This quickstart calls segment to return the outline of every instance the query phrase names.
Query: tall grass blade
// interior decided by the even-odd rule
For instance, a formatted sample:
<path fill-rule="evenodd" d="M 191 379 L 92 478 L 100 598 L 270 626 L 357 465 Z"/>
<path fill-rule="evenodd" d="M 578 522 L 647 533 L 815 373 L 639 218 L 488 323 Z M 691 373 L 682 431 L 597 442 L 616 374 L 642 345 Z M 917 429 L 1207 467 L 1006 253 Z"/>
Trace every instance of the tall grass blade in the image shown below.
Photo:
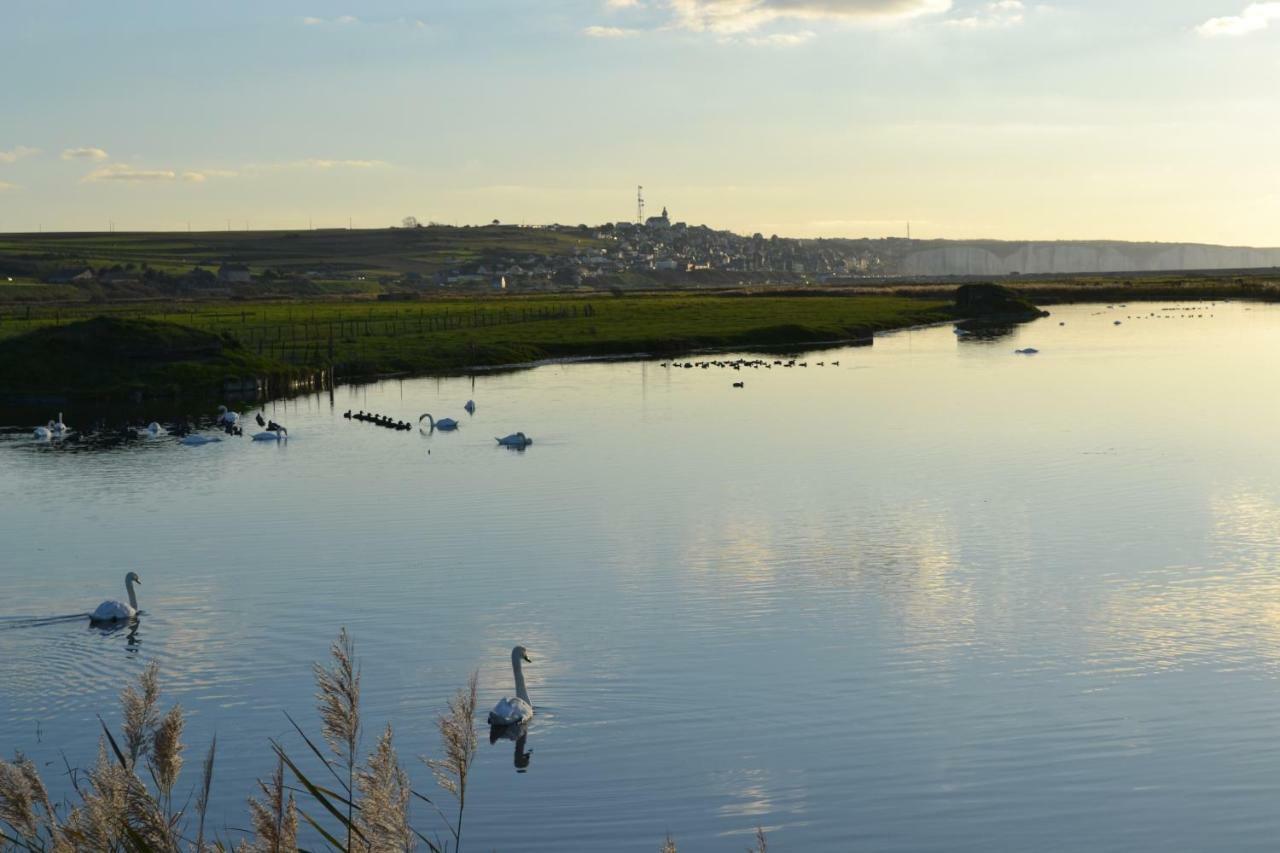
<path fill-rule="evenodd" d="M 100 716 L 98 716 L 99 721 L 111 747 L 123 768 L 127 770 L 130 766 L 124 754 L 118 745 L 110 730 Z"/>
<path fill-rule="evenodd" d="M 277 755 L 288 767 L 298 782 L 304 786 L 312 798 L 342 823 L 349 832 L 353 833 L 363 841 L 366 840 L 354 823 L 335 806 L 322 792 L 292 761 L 277 742 L 271 741 L 273 749 Z"/>

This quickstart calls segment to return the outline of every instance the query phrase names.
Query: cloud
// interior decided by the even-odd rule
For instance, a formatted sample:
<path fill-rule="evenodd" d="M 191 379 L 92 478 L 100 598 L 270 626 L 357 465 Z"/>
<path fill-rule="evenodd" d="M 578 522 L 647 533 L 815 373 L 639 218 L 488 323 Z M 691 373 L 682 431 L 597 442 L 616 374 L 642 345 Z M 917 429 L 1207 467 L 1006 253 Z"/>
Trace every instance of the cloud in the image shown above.
<path fill-rule="evenodd" d="M 615 10 L 620 9 L 639 8 L 645 5 L 639 0 L 606 0 L 605 4 L 606 8 Z"/>
<path fill-rule="evenodd" d="M 1246 7 L 1240 15 L 1219 17 L 1210 19 L 1196 27 L 1196 32 L 1203 37 L 1237 37 L 1267 29 L 1272 21 L 1280 19 L 1280 2 L 1256 2 Z"/>
<path fill-rule="evenodd" d="M 949 26 L 967 29 L 974 29 L 1015 26 L 1024 22 L 1026 7 L 1022 0 L 995 0 L 987 3 L 970 15 L 951 19 L 945 22 Z"/>
<path fill-rule="evenodd" d="M 129 165 L 117 163 L 105 166 L 90 172 L 82 181 L 87 182 L 166 182 L 175 180 L 178 176 L 175 171 L 167 169 L 137 169 Z"/>
<path fill-rule="evenodd" d="M 308 16 L 302 19 L 302 23 L 306 26 L 320 26 L 329 24 L 340 25 L 347 25 L 359 23 L 359 18 L 349 15 L 343 15 L 332 18 L 325 18 Z"/>
<path fill-rule="evenodd" d="M 66 148 L 61 154 L 61 160 L 85 159 L 95 161 L 101 161 L 109 159 L 108 153 L 103 149 L 94 147 Z"/>
<path fill-rule="evenodd" d="M 885 23 L 944 13 L 951 9 L 953 0 L 667 0 L 674 16 L 674 25 L 691 31 L 727 34 L 752 32 L 770 23 L 787 20 L 826 20 L 865 23 Z"/>
<path fill-rule="evenodd" d="M 639 30 L 608 26 L 604 26 L 595 25 L 586 27 L 582 31 L 583 35 L 593 38 L 614 39 L 631 37 L 639 34 Z"/>
<path fill-rule="evenodd" d="M 17 189 L 17 185 L 8 182 L 0 181 L 0 192 L 10 190 Z"/>
<path fill-rule="evenodd" d="M 0 150 L 0 163 L 4 163 L 8 164 L 13 163 L 22 158 L 37 155 L 41 149 L 24 146 L 18 146 L 7 151 Z"/>
<path fill-rule="evenodd" d="M 802 31 L 783 33 L 776 33 L 765 36 L 752 36 L 745 39 L 746 43 L 755 46 L 786 47 L 794 47 L 806 43 L 817 35 L 812 31 L 806 30 Z"/>
<path fill-rule="evenodd" d="M 347 160 L 334 159 L 308 158 L 304 160 L 294 162 L 288 165 L 296 167 L 326 170 L 341 168 L 352 168 L 363 169 L 383 167 L 389 165 L 385 161 L 375 160 L 345 159 Z"/>

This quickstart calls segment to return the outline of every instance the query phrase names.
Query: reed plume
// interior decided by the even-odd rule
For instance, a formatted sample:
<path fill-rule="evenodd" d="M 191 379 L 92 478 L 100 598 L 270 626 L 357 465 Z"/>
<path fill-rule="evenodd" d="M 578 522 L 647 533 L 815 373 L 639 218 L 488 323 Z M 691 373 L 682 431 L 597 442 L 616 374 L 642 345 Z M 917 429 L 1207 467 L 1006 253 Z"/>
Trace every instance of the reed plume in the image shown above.
<path fill-rule="evenodd" d="M 458 800 L 457 817 L 451 824 L 446 817 L 445 823 L 454 839 L 454 852 L 459 852 L 469 771 L 476 755 L 477 741 L 474 724 L 478 686 L 478 672 L 473 672 L 466 688 L 458 691 L 449 702 L 449 711 L 437 717 L 437 726 L 440 732 L 445 757 L 441 759 L 424 759 L 439 786 Z"/>
<path fill-rule="evenodd" d="M 678 853 L 676 844 L 669 832 L 665 838 L 659 850 L 659 853 Z"/>
<path fill-rule="evenodd" d="M 12 763 L 0 759 L 0 823 L 6 824 L 22 839 L 34 843 L 40 841 L 42 829 L 51 841 L 57 836 L 56 814 L 49 802 L 47 791 L 33 762 L 20 753 L 16 753 Z"/>
<path fill-rule="evenodd" d="M 109 756 L 105 740 L 100 739 L 96 764 L 88 774 L 88 786 L 81 791 L 81 803 L 70 812 L 65 823 L 64 834 L 74 850 L 99 850 L 108 851 L 121 849 L 127 834 L 130 778 L 134 775 Z"/>
<path fill-rule="evenodd" d="M 283 757 L 278 759 L 276 769 L 269 783 L 258 782 L 264 800 L 250 798 L 248 802 L 255 836 L 252 842 L 243 843 L 236 849 L 242 853 L 283 853 L 297 849 L 297 810 L 293 795 L 285 796 Z"/>
<path fill-rule="evenodd" d="M 768 844 L 766 834 L 762 826 L 758 826 L 755 835 L 755 844 L 751 847 L 747 848 L 747 853 L 767 853 L 768 849 Z"/>
<path fill-rule="evenodd" d="M 156 707 L 159 695 L 158 666 L 153 660 L 144 670 L 139 677 L 137 686 L 130 684 L 121 692 L 121 701 L 123 709 L 124 732 L 130 767 L 136 765 L 138 758 L 147 750 L 149 735 L 160 721 Z"/>
<path fill-rule="evenodd" d="M 410 782 L 407 773 L 401 768 L 393 745 L 392 728 L 388 725 L 378 740 L 377 747 L 357 776 L 357 787 L 361 795 L 359 820 L 362 834 L 371 853 L 406 853 L 415 849 L 414 837 L 409 821 Z"/>
<path fill-rule="evenodd" d="M 331 665 L 327 668 L 316 662 L 313 668 L 317 685 L 317 698 L 323 735 L 330 748 L 346 769 L 347 813 L 347 850 L 351 850 L 354 824 L 353 790 L 360 730 L 360 673 L 355 661 L 354 644 L 344 626 L 330 649 Z"/>
<path fill-rule="evenodd" d="M 160 793 L 167 802 L 171 801 L 172 790 L 183 765 L 182 752 L 186 745 L 181 742 L 181 736 L 184 724 L 184 717 L 180 705 L 174 705 L 153 731 L 150 762 L 152 773 Z"/>
<path fill-rule="evenodd" d="M 202 767 L 202 782 L 196 805 L 198 820 L 198 828 L 196 841 L 193 853 L 205 853 L 204 831 L 210 796 L 214 763 L 217 745 L 216 733 L 212 739 Z"/>

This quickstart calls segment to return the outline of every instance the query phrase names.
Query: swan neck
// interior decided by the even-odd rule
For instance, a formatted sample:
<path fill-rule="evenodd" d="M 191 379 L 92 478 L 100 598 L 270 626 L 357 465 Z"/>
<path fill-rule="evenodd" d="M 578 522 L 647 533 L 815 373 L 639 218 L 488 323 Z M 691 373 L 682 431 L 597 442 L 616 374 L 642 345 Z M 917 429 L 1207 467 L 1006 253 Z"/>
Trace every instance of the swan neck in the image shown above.
<path fill-rule="evenodd" d="M 131 608 L 136 611 L 138 609 L 136 595 L 132 579 L 131 578 L 126 581 L 126 584 L 129 602 Z"/>
<path fill-rule="evenodd" d="M 522 663 L 519 657 L 513 657 L 513 666 L 515 681 L 516 693 L 519 698 L 527 703 L 532 704 L 528 693 L 522 671 Z"/>

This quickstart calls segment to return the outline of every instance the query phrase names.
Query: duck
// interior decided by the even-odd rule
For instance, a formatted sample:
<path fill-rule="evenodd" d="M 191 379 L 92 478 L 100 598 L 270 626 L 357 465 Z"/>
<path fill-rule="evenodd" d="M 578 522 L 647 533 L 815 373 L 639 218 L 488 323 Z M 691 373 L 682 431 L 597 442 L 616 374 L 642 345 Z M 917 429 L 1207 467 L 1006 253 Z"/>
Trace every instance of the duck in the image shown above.
<path fill-rule="evenodd" d="M 468 400 L 463 407 L 468 413 L 473 415 L 475 413 L 476 407 L 474 400 Z"/>
<path fill-rule="evenodd" d="M 1030 348 L 1020 349 L 1015 351 L 1015 354 L 1024 355 L 1035 355 L 1039 353 L 1038 349 L 1028 347 Z"/>
<path fill-rule="evenodd" d="M 527 723 L 535 714 L 523 677 L 522 662 L 532 662 L 526 649 L 520 644 L 512 649 L 511 658 L 515 683 L 516 696 L 512 698 L 502 698 L 489 713 L 488 721 L 491 726 L 502 727 Z"/>
<path fill-rule="evenodd" d="M 256 421 L 259 427 L 265 427 L 266 423 L 261 412 L 256 413 Z"/>
<path fill-rule="evenodd" d="M 427 419 L 430 423 L 430 429 L 434 431 L 437 429 L 444 431 L 450 431 L 455 430 L 459 427 L 459 422 L 450 418 L 443 418 L 438 421 L 434 419 L 430 413 L 425 413 L 419 417 L 419 424 L 423 419 Z"/>
<path fill-rule="evenodd" d="M 343 417 L 346 419 L 351 419 L 352 417 L 352 410 L 348 410 L 344 413 Z"/>
<path fill-rule="evenodd" d="M 533 439 L 528 437 L 522 432 L 518 432 L 499 438 L 494 438 L 500 446 L 518 447 L 522 448 L 533 443 Z"/>
<path fill-rule="evenodd" d="M 745 382 L 734 382 L 733 385 L 734 388 L 744 388 L 745 386 Z"/>
<path fill-rule="evenodd" d="M 125 576 L 125 582 L 128 598 L 128 603 L 112 600 L 103 601 L 90 615 L 90 622 L 99 624 L 129 621 L 135 618 L 139 612 L 134 588 L 135 584 L 142 584 L 137 572 L 131 571 Z"/>

